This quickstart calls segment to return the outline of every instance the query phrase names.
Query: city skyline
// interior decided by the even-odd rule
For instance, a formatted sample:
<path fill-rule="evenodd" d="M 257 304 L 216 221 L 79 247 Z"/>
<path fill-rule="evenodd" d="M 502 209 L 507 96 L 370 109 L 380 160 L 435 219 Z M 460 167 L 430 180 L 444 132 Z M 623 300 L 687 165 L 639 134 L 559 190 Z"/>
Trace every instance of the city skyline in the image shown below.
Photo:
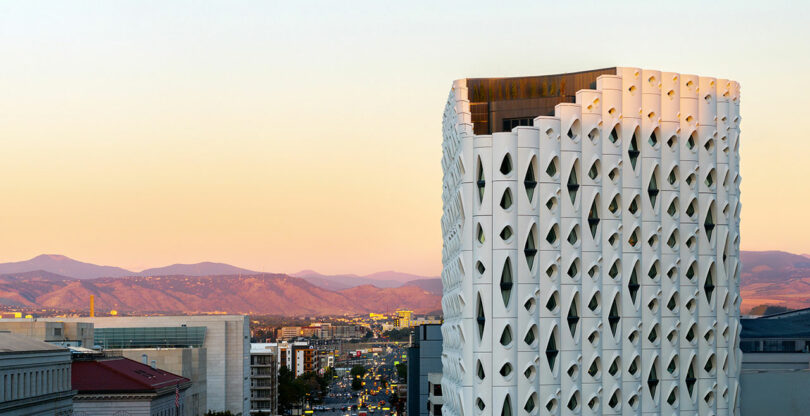
<path fill-rule="evenodd" d="M 366 273 L 389 270 L 436 276 L 441 269 L 441 190 L 436 180 L 441 174 L 441 109 L 452 81 L 460 78 L 564 73 L 583 68 L 642 66 L 739 80 L 746 101 L 742 109 L 742 249 L 810 253 L 805 237 L 810 225 L 798 220 L 807 202 L 801 183 L 810 171 L 803 159 L 810 145 L 789 121 L 798 118 L 802 99 L 783 80 L 800 79 L 808 67 L 810 29 L 802 25 L 810 4 L 682 2 L 662 8 L 673 24 L 690 21 L 691 31 L 671 31 L 657 19 L 639 19 L 659 12 L 640 2 L 612 5 L 512 4 L 484 10 L 482 3 L 401 5 L 360 2 L 347 7 L 318 2 L 292 5 L 257 3 L 39 3 L 17 2 L 0 5 L 0 50 L 11 64 L 0 69 L 0 130 L 5 158 L 0 170 L 4 200 L 0 262 L 24 260 L 42 253 L 58 253 L 86 261 L 138 270 L 163 264 L 219 261 L 265 272 L 295 272 L 307 267 L 325 273 Z M 573 25 L 564 17 L 577 13 L 596 25 Z M 612 27 L 609 22 L 633 18 L 638 24 Z"/>

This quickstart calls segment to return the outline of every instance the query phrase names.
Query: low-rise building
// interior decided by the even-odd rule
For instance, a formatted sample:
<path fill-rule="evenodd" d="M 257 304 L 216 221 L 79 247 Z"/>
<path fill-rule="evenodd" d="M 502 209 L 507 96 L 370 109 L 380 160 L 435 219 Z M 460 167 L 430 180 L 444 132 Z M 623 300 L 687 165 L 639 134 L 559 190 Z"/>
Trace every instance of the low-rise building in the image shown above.
<path fill-rule="evenodd" d="M 281 327 L 279 331 L 279 336 L 277 337 L 281 340 L 293 340 L 297 338 L 302 336 L 302 328 L 299 326 L 295 326 L 293 327 Z"/>
<path fill-rule="evenodd" d="M 117 355 L 152 366 L 164 371 L 185 377 L 190 380 L 191 384 L 185 394 L 186 399 L 185 406 L 188 415 L 203 415 L 207 409 L 207 391 L 206 362 L 207 358 L 206 349 L 197 347 L 177 348 L 153 347 L 155 348 L 111 349 L 105 350 L 112 355 Z"/>
<path fill-rule="evenodd" d="M 121 357 L 73 361 L 72 367 L 72 384 L 77 393 L 73 400 L 73 414 L 92 416 L 120 415 L 137 416 L 173 416 L 177 415 L 192 416 L 191 410 L 186 405 L 185 391 L 191 386 L 191 381 L 184 377 L 155 368 L 126 358 Z"/>
<path fill-rule="evenodd" d="M 75 393 L 71 387 L 71 352 L 67 349 L 21 335 L 8 332 L 0 332 L 0 405 L 0 415 L 52 416 L 70 416 L 73 411 L 72 399 Z"/>
<path fill-rule="evenodd" d="M 6 331 L 42 341 L 66 347 L 71 346 L 76 347 L 93 348 L 94 344 L 94 329 L 92 323 L 76 322 L 52 321 L 39 320 L 35 318 L 29 319 L 0 320 L 0 331 Z"/>
<path fill-rule="evenodd" d="M 277 344 L 251 344 L 251 348 L 250 365 L 251 369 L 250 384 L 251 388 L 250 409 L 250 414 L 264 414 L 273 415 L 277 414 L 278 406 L 278 349 Z"/>
<path fill-rule="evenodd" d="M 430 393 L 429 382 L 429 373 L 442 373 L 442 338 L 441 325 L 429 324 L 414 328 L 413 343 L 407 351 L 408 370 L 407 393 L 407 407 L 409 416 L 423 416 L 428 414 L 428 401 Z"/>
<path fill-rule="evenodd" d="M 767 414 L 785 416 L 804 416 L 810 406 L 810 397 L 806 392 L 810 384 L 810 309 L 799 310 L 751 319 L 741 319 L 740 348 L 742 352 L 740 408 L 743 415 L 754 415 Z"/>
<path fill-rule="evenodd" d="M 155 348 L 205 348 L 206 402 L 207 410 L 218 411 L 229 411 L 234 414 L 248 414 L 250 406 L 249 371 L 250 340 L 249 323 L 246 315 L 191 315 L 184 316 L 75 317 L 67 318 L 39 318 L 38 321 L 66 322 L 84 322 L 94 324 L 95 344 L 108 349 Z"/>
<path fill-rule="evenodd" d="M 428 373 L 428 399 L 426 408 L 428 416 L 442 416 L 443 397 L 441 381 L 442 377 L 442 372 L 437 373 Z"/>

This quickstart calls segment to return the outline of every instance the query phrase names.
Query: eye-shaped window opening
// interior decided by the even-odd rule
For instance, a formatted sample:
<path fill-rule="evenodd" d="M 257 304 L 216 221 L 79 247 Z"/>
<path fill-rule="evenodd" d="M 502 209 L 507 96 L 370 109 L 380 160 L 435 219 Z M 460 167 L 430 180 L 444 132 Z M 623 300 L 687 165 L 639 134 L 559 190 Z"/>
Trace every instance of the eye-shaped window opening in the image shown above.
<path fill-rule="evenodd" d="M 588 304 L 588 309 L 592 311 L 592 312 L 596 312 L 599 308 L 600 304 L 600 293 L 597 291 L 598 292 L 594 293 L 590 300 Z"/>
<path fill-rule="evenodd" d="M 507 227 L 504 227 L 500 234 L 501 239 L 505 241 L 507 241 L 512 237 L 513 233 L 512 228 L 509 226 L 505 226 Z"/>
<path fill-rule="evenodd" d="M 576 200 L 579 188 L 579 184 L 577 174 L 579 161 L 575 161 L 571 169 L 568 179 L 567 184 L 567 188 L 572 204 L 576 206 Z"/>
<path fill-rule="evenodd" d="M 619 139 L 619 134 L 618 132 L 619 126 L 617 123 L 612 129 L 608 137 L 609 141 L 612 143 L 617 143 Z"/>
<path fill-rule="evenodd" d="M 509 153 L 507 153 L 502 160 L 500 167 L 500 171 L 503 175 L 507 175 L 511 173 L 513 168 L 512 165 L 512 161 L 511 157 Z"/>
<path fill-rule="evenodd" d="M 638 144 L 638 138 L 640 134 L 639 128 L 637 127 L 633 134 L 633 135 L 629 144 L 628 151 L 628 156 L 633 170 L 636 170 L 637 161 L 640 154 Z"/>
<path fill-rule="evenodd" d="M 695 175 L 693 174 L 689 174 L 691 175 L 688 175 L 685 181 L 687 185 L 691 188 L 694 188 L 695 181 Z"/>
<path fill-rule="evenodd" d="M 578 306 L 578 302 L 576 297 L 574 297 L 571 303 L 568 313 L 567 320 L 570 332 L 572 337 L 575 337 L 577 326 L 579 321 Z"/>
<path fill-rule="evenodd" d="M 676 250 L 677 248 L 679 238 L 679 233 L 677 229 L 675 229 L 670 235 L 667 241 L 667 246 L 669 246 L 671 250 Z"/>
<path fill-rule="evenodd" d="M 668 176 L 668 183 L 673 186 L 677 186 L 679 174 L 679 170 L 678 166 L 674 166 L 670 171 L 669 175 Z"/>
<path fill-rule="evenodd" d="M 599 160 L 596 160 L 591 166 L 588 173 L 588 177 L 592 180 L 594 181 L 598 180 L 600 172 L 600 164 Z"/>
<path fill-rule="evenodd" d="M 712 139 L 708 139 L 704 145 L 705 150 L 710 153 L 712 153 L 714 149 L 714 140 Z"/>
<path fill-rule="evenodd" d="M 504 305 L 504 307 L 508 308 L 513 286 L 512 267 L 510 258 L 507 258 L 505 261 L 501 276 L 500 282 L 499 284 Z"/>
<path fill-rule="evenodd" d="M 524 372 L 524 377 L 527 379 L 532 380 L 537 372 L 534 365 L 527 367 L 525 371 Z"/>
<path fill-rule="evenodd" d="M 714 168 L 712 168 L 706 177 L 704 181 L 704 183 L 708 188 L 712 188 L 714 186 L 716 173 Z"/>
<path fill-rule="evenodd" d="M 697 211 L 696 206 L 697 208 L 697 199 L 693 199 L 690 203 L 685 212 L 688 217 L 693 218 Z"/>
<path fill-rule="evenodd" d="M 527 400 L 524 406 L 524 410 L 528 413 L 531 413 L 535 408 L 536 407 L 535 403 L 536 399 L 536 393 L 533 393 Z"/>
<path fill-rule="evenodd" d="M 532 270 L 535 258 L 537 253 L 537 247 L 535 239 L 536 229 L 536 225 L 533 225 L 528 234 L 524 247 L 524 255 L 526 259 L 528 267 L 530 271 Z"/>
<path fill-rule="evenodd" d="M 619 210 L 620 204 L 620 195 L 617 193 L 611 200 L 610 205 L 609 203 L 608 209 L 612 214 L 616 215 Z"/>
<path fill-rule="evenodd" d="M 577 364 L 573 364 L 568 368 L 567 372 L 568 376 L 572 379 L 576 379 L 579 374 L 579 368 Z"/>
<path fill-rule="evenodd" d="M 535 173 L 536 165 L 536 157 L 532 157 L 532 159 L 526 172 L 524 180 L 524 186 L 526 191 L 527 197 L 529 202 L 532 202 L 533 198 L 534 192 L 537 186 L 537 177 Z"/>
<path fill-rule="evenodd" d="M 640 286 L 638 282 L 637 271 L 639 266 L 638 261 L 634 267 L 633 266 L 628 284 L 628 290 L 631 297 L 632 302 L 635 306 L 636 302 L 638 293 Z"/>
<path fill-rule="evenodd" d="M 551 245 L 555 245 L 557 241 L 557 236 L 559 228 L 557 224 L 554 225 L 554 226 L 550 228 L 548 233 L 546 237 L 546 241 Z"/>
<path fill-rule="evenodd" d="M 628 368 L 628 373 L 633 376 L 637 376 L 638 370 L 640 366 L 640 357 L 636 355 L 632 361 L 631 362 Z"/>
<path fill-rule="evenodd" d="M 524 308 L 528 311 L 532 311 L 534 308 L 536 304 L 536 301 L 534 297 L 530 297 L 532 298 L 527 299 L 525 303 L 524 304 Z"/>
<path fill-rule="evenodd" d="M 481 261 L 477 261 L 476 266 L 476 270 L 478 271 L 479 275 L 483 275 L 486 270 L 486 269 L 482 262 Z"/>
<path fill-rule="evenodd" d="M 578 279 L 579 269 L 579 265 L 580 261 L 579 259 L 575 259 L 570 265 L 568 269 L 567 274 L 570 278 L 574 279 Z"/>
<path fill-rule="evenodd" d="M 632 247 L 636 247 L 638 243 L 638 235 L 639 229 L 640 228 L 636 227 L 629 237 L 628 242 Z"/>
<path fill-rule="evenodd" d="M 696 373 L 696 366 L 695 357 L 693 357 L 689 366 L 687 370 L 687 374 L 685 380 L 688 392 L 690 397 L 693 397 L 694 387 L 697 380 L 695 375 Z"/>
<path fill-rule="evenodd" d="M 715 227 L 714 220 L 715 203 L 712 201 L 708 209 L 704 223 L 704 227 L 707 237 L 708 241 L 711 242 L 712 238 L 713 231 Z"/>
<path fill-rule="evenodd" d="M 709 358 L 707 359 L 705 364 L 704 366 L 704 370 L 708 373 L 713 375 L 714 374 L 715 364 L 716 358 L 714 354 L 711 354 Z"/>
<path fill-rule="evenodd" d="M 690 136 L 687 141 L 686 144 L 687 149 L 693 151 L 693 153 L 698 139 L 696 130 Z"/>
<path fill-rule="evenodd" d="M 629 205 L 628 206 L 628 210 L 632 215 L 636 216 L 639 211 L 640 200 L 640 196 L 636 195 L 631 201 Z"/>
<path fill-rule="evenodd" d="M 557 268 L 556 264 L 553 264 L 549 266 L 546 271 L 546 275 L 550 278 L 554 278 L 557 272 Z"/>
<path fill-rule="evenodd" d="M 589 365 L 588 373 L 591 377 L 596 378 L 599 376 L 601 369 L 601 361 L 599 357 L 597 357 L 592 361 L 590 367 Z"/>
<path fill-rule="evenodd" d="M 618 325 L 620 321 L 620 308 L 618 303 L 619 299 L 619 295 L 615 296 L 610 309 L 608 317 L 609 326 L 612 334 L 615 338 L 616 334 Z"/>
<path fill-rule="evenodd" d="M 507 377 L 511 374 L 512 370 L 512 367 L 510 363 L 505 363 L 501 368 L 499 372 L 500 373 L 502 377 Z"/>
<path fill-rule="evenodd" d="M 571 230 L 567 238 L 568 243 L 574 246 L 577 244 L 579 236 L 579 225 L 575 225 Z"/>
<path fill-rule="evenodd" d="M 651 147 L 656 148 L 659 142 L 658 135 L 658 131 L 656 130 L 651 133 L 651 134 L 648 139 L 648 143 Z M 653 116 L 654 117 L 654 113 L 651 113 Z"/>
<path fill-rule="evenodd" d="M 659 337 L 659 325 L 657 324 L 653 326 L 648 335 L 648 339 L 651 343 L 656 344 L 658 343 Z"/>
<path fill-rule="evenodd" d="M 512 413 L 511 398 L 509 394 L 507 394 L 504 400 L 504 402 L 501 413 L 501 416 L 512 416 Z"/>
<path fill-rule="evenodd" d="M 612 248 L 613 247 L 615 249 L 617 248 L 619 239 L 618 233 L 614 233 L 608 238 L 608 242 Z"/>
<path fill-rule="evenodd" d="M 596 128 L 595 128 L 591 130 L 588 135 L 589 140 L 593 143 L 597 143 L 597 142 L 599 138 L 599 130 Z"/>
<path fill-rule="evenodd" d="M 658 372 L 659 361 L 656 357 L 651 367 L 648 375 L 647 382 L 650 393 L 652 399 L 655 400 L 656 391 L 659 381 L 657 376 Z"/>
<path fill-rule="evenodd" d="M 575 120 L 572 124 L 572 125 L 568 130 L 566 134 L 566 135 L 569 139 L 573 141 L 577 141 L 579 139 L 580 135 L 580 122 L 579 120 Z"/>
<path fill-rule="evenodd" d="M 619 405 L 620 399 L 620 392 L 621 391 L 617 390 L 610 396 L 610 398 L 608 402 L 609 407 L 615 410 L 617 410 L 617 406 Z"/>
<path fill-rule="evenodd" d="M 548 200 L 545 205 L 548 210 L 553 211 L 554 211 L 557 205 L 557 200 L 556 196 L 551 196 Z"/>
<path fill-rule="evenodd" d="M 477 227 L 477 239 L 480 244 L 484 244 L 485 240 L 483 229 L 480 223 L 479 223 Z"/>
<path fill-rule="evenodd" d="M 671 391 L 667 399 L 667 403 L 671 406 L 676 406 L 678 399 L 678 388 L 676 385 Z"/>
<path fill-rule="evenodd" d="M 658 166 L 654 170 L 648 185 L 648 196 L 652 207 L 655 209 L 656 200 L 659 193 L 658 184 L 657 186 Z"/>
<path fill-rule="evenodd" d="M 559 352 L 557 346 L 558 329 L 556 326 L 553 330 L 548 342 L 546 346 L 546 350 L 545 352 L 549 368 L 552 372 L 554 371 L 556 359 Z"/>
<path fill-rule="evenodd" d="M 512 342 L 512 333 L 510 325 L 506 325 L 503 330 L 499 341 L 502 346 L 509 346 Z"/>
<path fill-rule="evenodd" d="M 668 148 L 673 149 L 674 149 L 678 142 L 678 138 L 677 135 L 673 135 L 668 139 L 667 144 Z"/>
<path fill-rule="evenodd" d="M 589 229 L 592 235 L 592 238 L 596 239 L 596 235 L 600 221 L 599 208 L 599 196 L 597 195 L 594 199 L 589 210 L 588 217 L 588 221 Z"/>
<path fill-rule="evenodd" d="M 479 380 L 484 380 L 485 378 L 485 373 L 483 367 L 483 366 L 480 360 L 478 360 L 477 363 L 477 376 Z"/>
<path fill-rule="evenodd" d="M 617 184 L 620 177 L 618 168 L 615 168 L 611 170 L 608 175 L 609 179 L 615 184 Z"/>
<path fill-rule="evenodd" d="M 559 159 L 555 156 L 550 162 L 545 171 L 549 177 L 555 178 L 557 174 L 558 171 Z"/>
<path fill-rule="evenodd" d="M 619 357 L 615 357 L 612 362 L 609 368 L 608 372 L 610 375 L 615 377 L 618 373 L 621 365 L 620 363 L 620 359 Z"/>
<path fill-rule="evenodd" d="M 484 196 L 486 183 L 485 179 L 483 166 L 480 157 L 478 158 L 477 173 L 478 171 L 477 178 L 477 184 L 479 200 L 479 203 L 483 203 Z"/>
<path fill-rule="evenodd" d="M 536 325 L 532 325 L 532 326 L 529 330 L 524 337 L 524 342 L 528 345 L 533 345 L 536 339 L 538 334 L 538 330 Z"/>
<path fill-rule="evenodd" d="M 576 411 L 579 407 L 579 398 L 580 394 L 577 390 L 570 398 L 567 404 L 567 408 L 571 411 Z"/>
<path fill-rule="evenodd" d="M 678 303 L 678 294 L 674 293 L 670 298 L 667 304 L 667 309 L 674 312 L 677 307 Z"/>
<path fill-rule="evenodd" d="M 479 339 L 482 340 L 483 338 L 486 320 L 485 314 L 482 302 L 481 294 L 479 292 L 477 295 L 476 314 L 476 318 L 479 335 Z"/>
<path fill-rule="evenodd" d="M 482 411 L 486 408 L 485 404 L 481 398 L 477 398 L 476 401 L 476 405 L 480 411 Z"/>
<path fill-rule="evenodd" d="M 512 207 L 513 201 L 512 193 L 510 189 L 510 188 L 506 188 L 504 192 L 500 201 L 500 207 L 505 210 L 507 210 Z"/>
<path fill-rule="evenodd" d="M 704 293 L 706 297 L 707 302 L 711 304 L 712 300 L 713 292 L 715 287 L 714 284 L 713 274 L 714 264 L 709 267 L 706 277 L 704 285 Z"/>
<path fill-rule="evenodd" d="M 667 210 L 667 213 L 670 217 L 675 218 L 678 216 L 678 205 L 679 201 L 677 197 L 675 198 L 674 198 Z"/>
<path fill-rule="evenodd" d="M 559 304 L 558 295 L 559 297 L 558 292 L 554 292 L 549 298 L 546 304 L 546 309 L 552 312 L 556 312 L 558 304 Z"/>
<path fill-rule="evenodd" d="M 685 338 L 688 342 L 692 343 L 694 341 L 696 328 L 695 324 L 692 324 L 688 330 L 685 336 Z"/>

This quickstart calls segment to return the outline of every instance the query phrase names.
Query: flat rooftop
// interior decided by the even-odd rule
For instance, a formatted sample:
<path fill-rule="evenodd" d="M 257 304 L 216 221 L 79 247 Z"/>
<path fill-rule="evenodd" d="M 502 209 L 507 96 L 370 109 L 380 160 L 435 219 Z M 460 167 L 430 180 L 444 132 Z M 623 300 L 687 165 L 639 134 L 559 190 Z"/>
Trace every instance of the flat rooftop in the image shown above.
<path fill-rule="evenodd" d="M 466 78 L 474 135 L 487 135 L 497 132 L 510 131 L 517 126 L 529 126 L 535 117 L 553 115 L 555 106 L 560 103 L 574 103 L 576 92 L 583 89 L 596 89 L 596 79 L 601 75 L 616 75 L 616 67 L 569 73 L 548 75 L 502 78 Z"/>
<path fill-rule="evenodd" d="M 42 351 L 50 351 L 67 350 L 64 348 L 28 337 L 8 332 L 0 332 L 0 354 L 5 353 L 35 352 Z"/>

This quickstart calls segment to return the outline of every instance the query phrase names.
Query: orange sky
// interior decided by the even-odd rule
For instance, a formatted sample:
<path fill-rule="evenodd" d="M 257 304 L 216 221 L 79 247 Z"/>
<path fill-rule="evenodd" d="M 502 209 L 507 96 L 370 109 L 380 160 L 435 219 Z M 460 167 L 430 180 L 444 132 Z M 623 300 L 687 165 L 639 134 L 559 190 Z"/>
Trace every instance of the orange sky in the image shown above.
<path fill-rule="evenodd" d="M 804 94 L 810 54 L 807 4 L 791 4 L 792 14 L 778 13 L 781 2 L 711 4 L 684 2 L 659 12 L 682 22 L 697 6 L 725 19 L 714 19 L 709 29 L 670 33 L 644 17 L 643 2 L 610 8 L 596 2 L 584 11 L 561 4 L 503 5 L 487 10 L 470 1 L 456 4 L 358 2 L 347 8 L 327 1 L 299 4 L 176 2 L 108 2 L 81 4 L 0 3 L 0 158 L 0 261 L 17 261 L 43 253 L 58 253 L 89 262 L 139 269 L 178 262 L 221 261 L 261 271 L 292 272 L 306 268 L 332 273 L 367 273 L 389 269 L 438 276 L 441 266 L 441 113 L 452 80 L 459 77 L 532 75 L 625 65 L 737 79 L 742 85 L 742 248 L 810 252 L 810 223 L 807 219 L 810 140 L 803 126 Z M 567 19 L 540 19 L 577 11 L 585 21 L 636 21 L 604 36 L 602 24 L 571 26 Z"/>

